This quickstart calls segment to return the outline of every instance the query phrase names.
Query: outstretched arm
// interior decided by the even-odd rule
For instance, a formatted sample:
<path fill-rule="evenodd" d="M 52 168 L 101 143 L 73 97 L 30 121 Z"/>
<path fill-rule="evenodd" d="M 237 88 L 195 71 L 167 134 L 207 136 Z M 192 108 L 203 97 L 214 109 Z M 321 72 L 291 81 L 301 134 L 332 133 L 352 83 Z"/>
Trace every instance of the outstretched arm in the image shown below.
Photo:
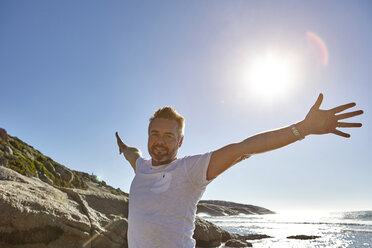
<path fill-rule="evenodd" d="M 141 158 L 142 154 L 140 150 L 134 147 L 129 147 L 128 145 L 124 144 L 120 137 L 119 136 L 117 131 L 115 134 L 116 135 L 117 143 L 119 147 L 119 154 L 121 154 L 123 153 L 125 157 L 129 162 L 134 170 L 136 170 L 136 161 L 140 156 Z"/>
<path fill-rule="evenodd" d="M 320 107 L 324 96 L 320 94 L 316 102 L 312 107 L 304 120 L 291 126 L 279 129 L 258 134 L 248 138 L 239 143 L 231 144 L 213 152 L 208 166 L 207 175 L 208 180 L 213 179 L 233 165 L 254 154 L 261 153 L 280 148 L 290 144 L 311 134 L 324 134 L 331 133 L 348 138 L 350 135 L 339 130 L 336 128 L 361 127 L 362 123 L 356 123 L 340 122 L 340 120 L 346 119 L 364 113 L 360 110 L 341 114 L 337 114 L 356 105 L 355 103 L 345 104 L 329 110 L 321 110 Z"/>

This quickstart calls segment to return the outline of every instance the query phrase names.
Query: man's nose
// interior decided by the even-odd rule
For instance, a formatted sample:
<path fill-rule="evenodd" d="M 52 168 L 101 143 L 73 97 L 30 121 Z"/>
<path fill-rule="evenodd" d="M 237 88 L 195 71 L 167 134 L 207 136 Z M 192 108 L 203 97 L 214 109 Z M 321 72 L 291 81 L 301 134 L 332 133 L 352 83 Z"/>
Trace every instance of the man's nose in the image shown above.
<path fill-rule="evenodd" d="M 156 144 L 165 144 L 166 143 L 164 137 L 160 135 L 156 138 L 155 143 Z"/>

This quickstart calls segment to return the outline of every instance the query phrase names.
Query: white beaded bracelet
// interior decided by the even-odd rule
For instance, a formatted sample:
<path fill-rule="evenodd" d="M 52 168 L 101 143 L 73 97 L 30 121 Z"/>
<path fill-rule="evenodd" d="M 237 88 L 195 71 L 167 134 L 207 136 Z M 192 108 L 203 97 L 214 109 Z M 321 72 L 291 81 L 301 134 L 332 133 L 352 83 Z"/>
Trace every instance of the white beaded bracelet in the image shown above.
<path fill-rule="evenodd" d="M 297 129 L 293 123 L 291 126 L 292 133 L 296 136 L 296 137 L 298 140 L 302 140 L 305 138 L 303 137 L 302 137 L 300 133 Z"/>

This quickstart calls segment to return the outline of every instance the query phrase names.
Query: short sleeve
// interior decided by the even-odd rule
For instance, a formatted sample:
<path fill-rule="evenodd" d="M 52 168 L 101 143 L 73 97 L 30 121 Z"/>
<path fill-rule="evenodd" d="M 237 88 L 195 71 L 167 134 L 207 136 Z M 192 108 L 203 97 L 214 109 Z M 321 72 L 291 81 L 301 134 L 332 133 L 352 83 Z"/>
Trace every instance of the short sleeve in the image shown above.
<path fill-rule="evenodd" d="M 142 171 L 144 167 L 146 162 L 148 161 L 141 157 L 138 157 L 135 163 L 135 167 L 136 167 L 135 171 L 136 175 L 138 171 Z"/>
<path fill-rule="evenodd" d="M 200 187 L 204 187 L 208 185 L 212 180 L 207 180 L 207 171 L 210 159 L 212 152 L 211 152 L 200 155 L 197 155 L 188 157 L 184 157 L 185 161 L 184 167 L 186 171 L 186 173 L 191 183 L 195 185 Z"/>

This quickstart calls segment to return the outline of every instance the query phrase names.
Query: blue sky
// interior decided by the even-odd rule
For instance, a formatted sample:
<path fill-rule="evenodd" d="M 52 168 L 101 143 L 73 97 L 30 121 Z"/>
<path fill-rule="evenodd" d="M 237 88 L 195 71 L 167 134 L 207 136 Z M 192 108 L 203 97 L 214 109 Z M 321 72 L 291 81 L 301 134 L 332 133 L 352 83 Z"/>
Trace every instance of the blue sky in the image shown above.
<path fill-rule="evenodd" d="M 266 207 L 275 211 L 296 210 L 353 210 L 372 209 L 372 168 L 371 164 L 372 128 L 370 124 L 372 61 L 372 3 L 368 1 L 129 1 L 10 1 L 0 0 L 0 126 L 69 168 L 99 175 L 109 184 L 128 192 L 134 174 L 130 166 L 118 153 L 114 133 L 118 131 L 124 142 L 141 149 L 147 158 L 147 133 L 148 119 L 157 108 L 172 104 L 186 119 L 185 139 L 178 155 L 183 156 L 212 151 L 233 142 L 238 142 L 256 133 L 289 125 L 303 119 L 321 91 L 325 94 L 322 108 L 326 109 L 349 102 L 357 102 L 357 108 L 365 111 L 364 116 L 354 117 L 352 121 L 363 122 L 363 128 L 350 130 L 352 138 L 346 139 L 333 135 L 312 136 L 282 149 L 254 156 L 230 169 L 209 185 L 204 198 L 236 201 Z M 250 65 L 270 52 L 278 59 L 294 58 L 295 66 L 289 69 L 296 79 L 288 86 L 279 85 L 280 93 L 264 96 L 272 87 L 259 91 L 248 87 L 247 75 L 251 73 Z M 326 66 L 320 64 L 306 36 L 307 31 L 316 34 L 324 43 L 328 52 L 329 60 Z"/>

